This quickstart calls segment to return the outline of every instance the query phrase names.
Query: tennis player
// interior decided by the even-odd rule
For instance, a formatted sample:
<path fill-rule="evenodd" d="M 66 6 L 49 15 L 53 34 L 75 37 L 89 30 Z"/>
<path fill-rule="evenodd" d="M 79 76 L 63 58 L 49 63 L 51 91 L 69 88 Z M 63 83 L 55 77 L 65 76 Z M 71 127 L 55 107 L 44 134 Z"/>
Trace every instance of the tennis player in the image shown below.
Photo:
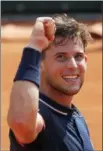
<path fill-rule="evenodd" d="M 10 151 L 92 151 L 94 150 L 92 145 L 88 127 L 84 118 L 80 111 L 76 107 L 73 103 L 74 97 L 80 90 L 84 82 L 86 69 L 87 69 L 87 57 L 85 53 L 85 48 L 91 38 L 91 36 L 87 28 L 84 24 L 77 22 L 74 18 L 69 17 L 65 14 L 58 14 L 51 17 L 41 17 L 37 18 L 27 45 L 25 46 L 17 72 L 15 76 L 10 98 L 10 103 L 7 120 L 10 130 L 9 137 L 10 135 Z"/>

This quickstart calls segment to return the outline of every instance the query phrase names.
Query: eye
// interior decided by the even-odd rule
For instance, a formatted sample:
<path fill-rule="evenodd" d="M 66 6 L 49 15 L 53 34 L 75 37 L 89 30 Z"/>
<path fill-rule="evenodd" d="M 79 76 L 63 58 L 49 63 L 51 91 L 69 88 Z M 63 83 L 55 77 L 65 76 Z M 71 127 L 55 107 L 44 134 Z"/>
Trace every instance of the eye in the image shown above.
<path fill-rule="evenodd" d="M 75 55 L 75 60 L 80 61 L 83 59 L 84 59 L 84 54 L 83 53 L 79 53 Z"/>
<path fill-rule="evenodd" d="M 58 55 L 57 58 L 58 61 L 64 61 L 68 58 L 67 57 L 61 54 L 62 55 Z"/>

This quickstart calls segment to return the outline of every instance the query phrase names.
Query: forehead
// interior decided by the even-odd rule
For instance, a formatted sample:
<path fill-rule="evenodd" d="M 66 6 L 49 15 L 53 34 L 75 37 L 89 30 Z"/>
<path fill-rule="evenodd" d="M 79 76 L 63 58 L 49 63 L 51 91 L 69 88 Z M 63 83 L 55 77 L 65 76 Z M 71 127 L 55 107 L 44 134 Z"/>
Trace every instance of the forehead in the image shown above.
<path fill-rule="evenodd" d="M 57 45 L 58 46 L 52 45 L 50 49 L 51 49 L 50 53 L 55 54 L 60 52 L 64 53 L 68 53 L 69 55 L 69 53 L 84 52 L 84 47 L 81 39 L 80 38 L 77 38 L 73 39 L 68 39 L 63 45 L 62 43 Z M 57 39 L 58 41 L 61 39 Z"/>

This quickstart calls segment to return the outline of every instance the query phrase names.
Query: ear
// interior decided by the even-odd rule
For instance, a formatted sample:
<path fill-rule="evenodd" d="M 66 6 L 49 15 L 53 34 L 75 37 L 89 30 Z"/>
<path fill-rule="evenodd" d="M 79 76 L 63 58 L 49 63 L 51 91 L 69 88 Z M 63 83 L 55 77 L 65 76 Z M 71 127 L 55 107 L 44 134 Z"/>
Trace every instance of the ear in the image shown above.
<path fill-rule="evenodd" d="M 88 58 L 86 54 L 85 55 L 85 66 L 87 70 L 87 68 Z"/>
<path fill-rule="evenodd" d="M 87 64 L 88 60 L 87 55 L 85 53 L 85 61 Z"/>

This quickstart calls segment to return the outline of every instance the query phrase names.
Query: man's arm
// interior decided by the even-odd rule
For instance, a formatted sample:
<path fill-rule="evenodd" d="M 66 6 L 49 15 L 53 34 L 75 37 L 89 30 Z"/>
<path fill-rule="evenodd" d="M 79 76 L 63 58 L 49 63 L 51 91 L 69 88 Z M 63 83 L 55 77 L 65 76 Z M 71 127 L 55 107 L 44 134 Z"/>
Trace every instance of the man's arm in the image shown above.
<path fill-rule="evenodd" d="M 10 102 L 7 119 L 8 124 L 18 141 L 25 144 L 26 143 L 30 143 L 35 140 L 35 139 L 41 130 L 42 130 L 44 123 L 43 119 L 38 112 L 39 89 L 39 84 L 38 80 L 39 74 L 39 66 L 38 66 L 40 62 L 40 54 L 52 41 L 54 37 L 55 31 L 54 20 L 53 22 L 52 18 L 46 17 L 42 17 L 37 19 L 35 24 L 34 25 L 32 33 L 30 37 L 29 43 L 27 47 L 24 49 L 20 64 L 16 75 L 12 89 L 10 98 Z"/>
<path fill-rule="evenodd" d="M 28 143 L 34 140 L 36 136 L 37 135 L 35 131 L 36 121 L 38 106 L 38 88 L 33 83 L 25 81 L 19 81 L 15 82 L 12 89 L 10 101 L 10 105 L 8 113 L 8 123 L 10 127 L 14 133 L 16 137 L 20 142 L 24 143 Z M 42 120 L 40 124 L 41 128 L 42 128 Z"/>

